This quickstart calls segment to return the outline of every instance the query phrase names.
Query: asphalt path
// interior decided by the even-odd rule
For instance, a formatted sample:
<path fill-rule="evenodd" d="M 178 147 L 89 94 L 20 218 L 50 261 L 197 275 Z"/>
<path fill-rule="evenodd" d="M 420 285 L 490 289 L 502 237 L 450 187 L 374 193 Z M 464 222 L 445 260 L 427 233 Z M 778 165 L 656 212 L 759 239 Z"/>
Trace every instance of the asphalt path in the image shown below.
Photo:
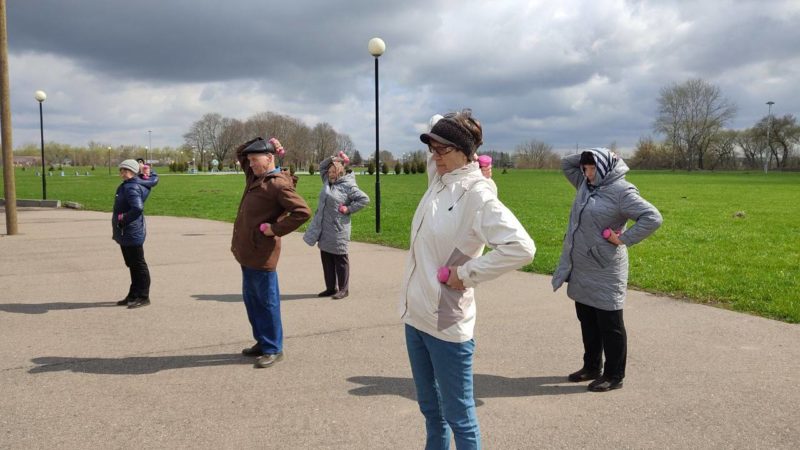
<path fill-rule="evenodd" d="M 257 369 L 239 351 L 253 343 L 241 296 L 241 272 L 229 250 L 232 224 L 198 219 L 149 217 L 145 253 L 152 274 L 151 306 L 133 310 L 113 305 L 127 292 L 128 275 L 118 246 L 110 239 L 110 214 L 65 209 L 19 208 L 19 235 L 6 236 L 4 210 L 0 215 L 0 448 L 159 448 L 414 449 L 424 447 L 424 421 L 417 406 L 396 303 L 406 252 L 357 242 L 351 245 L 351 295 L 342 301 L 315 297 L 323 288 L 319 251 L 304 244 L 297 232 L 285 237 L 279 271 L 287 359 L 268 369 Z M 624 389 L 606 393 L 588 393 L 585 383 L 567 383 L 565 375 L 581 366 L 582 345 L 573 305 L 563 292 L 553 293 L 547 276 L 515 272 L 477 287 L 478 317 L 476 329 L 475 390 L 485 449 L 583 448 L 800 448 L 800 326 L 630 290 L 625 311 L 629 339 L 628 366 Z"/>

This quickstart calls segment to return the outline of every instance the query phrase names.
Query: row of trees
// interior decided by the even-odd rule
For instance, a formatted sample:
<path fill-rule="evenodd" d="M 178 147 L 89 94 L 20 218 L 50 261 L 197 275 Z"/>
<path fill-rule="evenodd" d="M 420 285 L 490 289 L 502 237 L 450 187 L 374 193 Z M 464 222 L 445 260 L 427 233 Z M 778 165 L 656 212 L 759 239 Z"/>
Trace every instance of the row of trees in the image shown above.
<path fill-rule="evenodd" d="M 355 166 L 363 163 L 362 157 L 356 150 L 351 139 L 347 134 L 339 133 L 328 123 L 322 122 L 310 128 L 298 119 L 292 117 L 271 112 L 261 112 L 244 121 L 224 117 L 216 113 L 207 114 L 192 124 L 188 132 L 183 135 L 185 147 L 205 160 L 212 158 L 216 159 L 226 166 L 233 163 L 235 158 L 234 149 L 243 142 L 256 136 L 267 138 L 277 135 L 287 150 L 282 164 L 293 165 L 301 170 L 307 170 L 310 165 L 318 162 L 328 156 L 343 151 L 352 157 L 351 161 Z"/>
<path fill-rule="evenodd" d="M 145 147 L 126 145 L 112 146 L 92 141 L 86 146 L 76 146 L 50 141 L 45 144 L 45 160 L 47 164 L 79 166 L 92 166 L 103 167 L 110 164 L 113 166 L 125 159 L 145 158 Z M 168 147 L 147 150 L 148 159 L 164 162 L 176 161 L 180 160 L 182 156 L 180 148 Z M 15 155 L 35 157 L 38 162 L 41 152 L 39 144 L 26 144 L 14 150 Z"/>
<path fill-rule="evenodd" d="M 800 159 L 796 155 L 800 140 L 800 126 L 793 115 L 787 114 L 781 117 L 765 116 L 750 128 L 739 130 L 726 129 L 726 125 L 736 116 L 737 106 L 724 97 L 719 88 L 701 79 L 691 79 L 681 84 L 673 84 L 662 88 L 658 101 L 659 108 L 653 129 L 665 139 L 659 143 L 651 137 L 641 138 L 630 161 L 633 167 L 651 169 L 674 169 L 692 170 L 737 169 L 741 168 L 754 169 L 769 167 L 780 169 L 800 168 Z"/>
<path fill-rule="evenodd" d="M 726 125 L 734 118 L 737 111 L 736 105 L 724 97 L 719 88 L 701 79 L 692 79 L 680 84 L 672 84 L 661 89 L 658 101 L 659 107 L 652 131 L 664 138 L 659 141 L 651 137 L 642 137 L 628 161 L 632 167 L 647 169 L 713 170 L 718 169 L 759 169 L 765 167 L 784 169 L 800 169 L 800 126 L 793 115 L 787 114 L 781 117 L 763 117 L 750 128 L 742 130 L 727 129 Z M 212 113 L 206 114 L 192 124 L 184 135 L 184 145 L 178 148 L 169 147 L 149 149 L 148 159 L 183 167 L 191 161 L 198 170 L 209 170 L 211 160 L 215 159 L 224 167 L 233 167 L 235 146 L 255 136 L 278 136 L 287 149 L 283 164 L 305 171 L 327 156 L 342 151 L 350 155 L 352 166 L 374 166 L 374 154 L 363 158 L 347 134 L 337 132 L 330 124 L 323 122 L 311 127 L 296 118 L 271 112 L 261 112 L 243 121 Z M 51 142 L 45 146 L 45 159 L 48 164 L 68 164 L 84 166 L 116 165 L 122 159 L 144 157 L 144 148 L 128 145 L 112 147 L 92 140 L 86 148 Z M 482 152 L 492 156 L 494 167 L 511 168 L 557 169 L 561 156 L 547 143 L 533 139 L 517 145 L 512 153 L 494 151 Z M 382 171 L 396 170 L 406 173 L 419 172 L 427 157 L 427 151 L 417 150 L 405 153 L 400 157 L 384 149 L 381 153 Z M 39 156 L 39 145 L 30 144 L 15 150 L 16 155 Z"/>

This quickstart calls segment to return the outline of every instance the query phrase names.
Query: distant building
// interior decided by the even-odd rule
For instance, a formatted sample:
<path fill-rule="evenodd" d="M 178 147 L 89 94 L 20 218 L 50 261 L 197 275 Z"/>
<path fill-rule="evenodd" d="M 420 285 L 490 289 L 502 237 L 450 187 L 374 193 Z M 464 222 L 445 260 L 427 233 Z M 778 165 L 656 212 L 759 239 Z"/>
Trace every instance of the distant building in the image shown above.
<path fill-rule="evenodd" d="M 30 167 L 37 166 L 41 165 L 41 158 L 38 156 L 21 156 L 13 155 L 13 165 L 17 167 Z"/>

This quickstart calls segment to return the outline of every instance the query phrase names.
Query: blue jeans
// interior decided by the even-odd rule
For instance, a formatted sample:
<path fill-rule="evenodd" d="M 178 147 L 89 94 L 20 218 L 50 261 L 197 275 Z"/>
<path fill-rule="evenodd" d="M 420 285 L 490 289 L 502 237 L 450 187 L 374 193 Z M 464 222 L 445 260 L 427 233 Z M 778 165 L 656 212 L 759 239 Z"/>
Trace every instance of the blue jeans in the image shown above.
<path fill-rule="evenodd" d="M 259 343 L 264 354 L 275 354 L 283 351 L 283 334 L 280 307 L 280 299 L 277 272 L 273 272 L 253 269 L 242 266 L 243 282 L 242 290 L 244 302 L 255 340 Z"/>
<path fill-rule="evenodd" d="M 450 430 L 453 432 L 456 448 L 460 450 L 481 448 L 480 433 L 473 394 L 472 359 L 475 347 L 474 339 L 461 343 L 445 342 L 406 324 L 405 328 L 407 349 L 417 393 L 417 399 L 420 409 L 426 420 L 427 439 L 425 450 L 448 450 L 450 442 Z"/>

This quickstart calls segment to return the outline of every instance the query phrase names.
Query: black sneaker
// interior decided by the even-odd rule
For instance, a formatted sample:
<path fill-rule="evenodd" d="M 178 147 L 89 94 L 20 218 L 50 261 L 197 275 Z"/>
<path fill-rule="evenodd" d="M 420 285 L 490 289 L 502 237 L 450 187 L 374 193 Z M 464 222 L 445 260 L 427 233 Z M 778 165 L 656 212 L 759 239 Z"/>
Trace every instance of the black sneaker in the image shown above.
<path fill-rule="evenodd" d="M 123 299 L 116 302 L 116 305 L 119 306 L 126 306 L 135 299 L 131 297 L 127 297 Z"/>
<path fill-rule="evenodd" d="M 262 356 L 258 357 L 254 365 L 255 368 L 266 368 L 270 367 L 276 363 L 276 362 L 281 361 L 284 357 L 284 352 L 273 354 L 263 354 Z"/>
<path fill-rule="evenodd" d="M 334 294 L 338 292 L 334 289 L 326 289 L 326 290 L 319 293 L 318 296 L 319 297 L 326 297 L 334 295 Z"/>
<path fill-rule="evenodd" d="M 594 392 L 604 392 L 619 389 L 623 387 L 623 380 L 616 378 L 609 378 L 602 376 L 588 385 L 588 390 Z"/>
<path fill-rule="evenodd" d="M 150 301 L 149 297 L 140 297 L 142 298 L 137 298 L 132 301 L 128 303 L 127 308 L 129 309 L 133 309 L 143 307 L 149 305 L 150 305 Z"/>
<path fill-rule="evenodd" d="M 582 382 L 591 380 L 595 380 L 601 376 L 600 370 L 592 370 L 583 368 L 578 371 L 568 375 L 568 381 L 573 382 Z"/>
<path fill-rule="evenodd" d="M 261 347 L 259 343 L 257 343 L 251 347 L 247 348 L 246 348 L 241 351 L 242 355 L 250 357 L 258 357 L 263 355 L 263 352 Z"/>

